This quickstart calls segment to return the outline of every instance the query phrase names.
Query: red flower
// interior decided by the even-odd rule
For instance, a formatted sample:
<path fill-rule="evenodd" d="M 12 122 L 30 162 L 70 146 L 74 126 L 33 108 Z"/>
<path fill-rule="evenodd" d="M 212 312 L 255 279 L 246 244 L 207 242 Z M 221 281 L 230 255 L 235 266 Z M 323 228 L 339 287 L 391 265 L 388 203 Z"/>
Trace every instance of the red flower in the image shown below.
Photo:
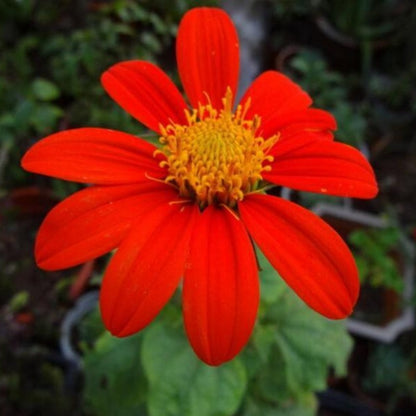
<path fill-rule="evenodd" d="M 233 104 L 239 72 L 238 40 L 235 28 L 224 11 L 212 8 L 196 8 L 187 13 L 180 24 L 177 41 L 177 57 L 179 72 L 190 107 L 167 75 L 149 62 L 129 61 L 116 64 L 103 74 L 102 83 L 108 94 L 128 112 L 160 136 L 160 149 L 127 133 L 97 128 L 75 129 L 54 134 L 35 144 L 23 158 L 22 165 L 27 170 L 68 180 L 94 184 L 66 199 L 52 210 L 43 222 L 36 240 L 35 254 L 38 265 L 48 271 L 78 265 L 118 247 L 105 273 L 100 300 L 103 322 L 114 335 L 125 336 L 135 333 L 151 322 L 172 295 L 183 276 L 183 312 L 187 335 L 196 354 L 208 364 L 217 365 L 233 358 L 247 342 L 255 322 L 259 298 L 258 270 L 251 239 L 255 242 L 293 290 L 313 309 L 329 318 L 343 318 L 350 314 L 358 296 L 359 286 L 354 260 L 342 239 L 316 215 L 293 203 L 261 192 L 267 182 L 296 189 L 342 196 L 372 198 L 378 193 L 374 174 L 366 159 L 352 147 L 333 141 L 334 118 L 324 111 L 310 108 L 312 99 L 285 76 L 275 71 L 265 72 L 255 80 L 233 113 Z"/>

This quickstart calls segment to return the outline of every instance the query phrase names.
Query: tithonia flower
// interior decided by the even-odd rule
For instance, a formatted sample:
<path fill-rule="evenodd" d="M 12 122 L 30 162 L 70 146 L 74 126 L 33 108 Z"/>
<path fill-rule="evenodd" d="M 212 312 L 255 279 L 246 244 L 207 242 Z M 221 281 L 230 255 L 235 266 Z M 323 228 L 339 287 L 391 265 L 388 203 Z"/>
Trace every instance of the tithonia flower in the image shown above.
<path fill-rule="evenodd" d="M 312 100 L 302 89 L 280 73 L 268 70 L 253 81 L 238 105 L 234 105 L 239 69 L 239 46 L 235 27 L 225 12 L 214 8 L 194 8 L 185 15 L 179 26 L 176 48 L 178 68 L 187 101 L 164 72 L 151 63 L 136 60 L 117 63 L 102 75 L 102 84 L 109 95 L 132 116 L 159 135 L 159 148 L 133 135 L 103 128 L 82 128 L 59 132 L 36 143 L 24 156 L 22 164 L 26 170 L 68 180 L 92 184 L 61 202 L 48 214 L 38 233 L 35 249 L 36 263 L 45 270 L 61 269 L 80 264 L 117 248 L 104 275 L 100 298 L 103 322 L 112 334 L 122 337 L 135 333 L 150 323 L 171 297 L 182 280 L 183 313 L 186 332 L 195 353 L 209 365 L 218 365 L 233 358 L 246 344 L 255 323 L 259 300 L 258 268 L 253 242 L 257 245 L 286 282 L 307 305 L 327 318 L 340 319 L 350 314 L 358 296 L 359 286 L 355 262 L 342 238 L 316 215 L 291 202 L 265 193 L 265 187 L 274 184 L 299 190 L 349 197 L 372 198 L 378 193 L 374 173 L 366 159 L 354 148 L 334 141 L 332 132 L 336 126 L 333 117 L 325 111 L 311 108 Z"/>

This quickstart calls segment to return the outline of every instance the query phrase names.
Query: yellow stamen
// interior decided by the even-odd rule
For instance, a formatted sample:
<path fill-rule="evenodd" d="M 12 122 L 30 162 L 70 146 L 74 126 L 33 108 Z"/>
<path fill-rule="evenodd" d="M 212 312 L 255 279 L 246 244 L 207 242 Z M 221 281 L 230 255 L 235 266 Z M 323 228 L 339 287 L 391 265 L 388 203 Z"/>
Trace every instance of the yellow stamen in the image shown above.
<path fill-rule="evenodd" d="M 167 168 L 169 174 L 164 181 L 176 185 L 182 197 L 196 201 L 202 209 L 211 204 L 225 205 L 233 208 L 238 201 L 243 199 L 244 195 L 256 189 L 258 183 L 262 178 L 262 172 L 270 169 L 269 163 L 274 159 L 268 152 L 278 139 L 278 134 L 266 139 L 256 135 L 261 122 L 260 117 L 255 116 L 247 121 L 246 116 L 250 103 L 249 99 L 244 106 L 239 105 L 233 114 L 232 109 L 232 91 L 228 89 L 223 101 L 223 109 L 219 110 L 213 108 L 211 104 L 201 105 L 190 112 L 186 110 L 187 125 L 170 124 L 160 127 L 162 135 L 159 139 L 163 146 L 159 151 L 166 156 L 166 160 L 161 162 L 161 166 Z"/>

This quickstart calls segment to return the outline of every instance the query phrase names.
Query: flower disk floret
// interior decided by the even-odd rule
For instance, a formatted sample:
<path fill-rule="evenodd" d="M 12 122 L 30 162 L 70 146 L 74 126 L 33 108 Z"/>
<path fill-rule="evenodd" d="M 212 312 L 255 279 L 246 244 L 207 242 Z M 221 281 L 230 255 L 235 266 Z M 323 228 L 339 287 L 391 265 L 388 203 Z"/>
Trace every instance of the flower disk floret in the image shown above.
<path fill-rule="evenodd" d="M 243 200 L 244 195 L 256 190 L 262 178 L 262 172 L 270 169 L 269 163 L 274 159 L 268 153 L 278 139 L 277 134 L 267 139 L 258 136 L 258 131 L 260 124 L 260 117 L 255 116 L 250 120 L 244 119 L 250 102 L 246 102 L 244 109 L 240 104 L 233 114 L 232 110 L 232 93 L 229 87 L 223 101 L 223 108 L 219 110 L 213 108 L 211 104 L 205 105 L 200 105 L 198 109 L 193 109 L 192 113 L 186 110 L 187 125 L 171 125 L 159 127 L 162 134 L 160 141 L 163 145 L 162 149 L 157 151 L 166 156 L 159 166 L 167 168 L 169 174 L 165 180 L 178 188 L 180 196 L 195 202 L 199 205 L 201 209 L 213 204 L 219 205 L 223 204 L 234 208 L 237 202 Z"/>

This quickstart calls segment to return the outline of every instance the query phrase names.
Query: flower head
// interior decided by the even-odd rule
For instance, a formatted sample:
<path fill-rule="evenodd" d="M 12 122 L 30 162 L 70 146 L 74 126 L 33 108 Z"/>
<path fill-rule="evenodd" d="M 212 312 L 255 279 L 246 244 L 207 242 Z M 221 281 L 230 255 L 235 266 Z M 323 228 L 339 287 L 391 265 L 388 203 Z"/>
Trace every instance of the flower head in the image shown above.
<path fill-rule="evenodd" d="M 262 179 L 262 172 L 270 169 L 269 163 L 274 159 L 268 153 L 277 140 L 278 134 L 265 139 L 259 136 L 260 118 L 256 116 L 250 120 L 245 119 L 248 103 L 244 107 L 238 106 L 236 111 L 232 112 L 232 93 L 229 88 L 223 100 L 223 109 L 214 109 L 211 104 L 205 106 L 201 105 L 191 113 L 186 110 L 187 120 L 187 125 L 169 125 L 161 128 L 161 136 L 160 140 L 163 145 L 161 152 L 167 158 L 160 165 L 167 168 L 169 174 L 165 180 L 175 185 L 182 197 L 187 198 L 198 204 L 202 210 L 209 205 L 224 205 L 232 207 L 236 207 L 237 202 L 243 200 L 245 195 L 253 191 Z"/>
<path fill-rule="evenodd" d="M 289 286 L 312 308 L 326 317 L 340 319 L 350 314 L 358 296 L 359 286 L 355 263 L 346 245 L 335 231 L 314 214 L 291 202 L 264 193 L 265 184 L 276 184 L 301 190 L 351 197 L 372 198 L 378 193 L 374 174 L 367 160 L 354 148 L 334 141 L 335 121 L 329 113 L 311 107 L 312 99 L 287 77 L 275 71 L 267 71 L 254 80 L 238 105 L 234 106 L 239 67 L 237 33 L 227 14 L 216 8 L 195 8 L 188 12 L 180 23 L 177 41 L 177 58 L 179 74 L 190 105 L 165 73 L 153 64 L 141 60 L 117 63 L 103 74 L 102 83 L 109 95 L 134 117 L 160 136 L 158 148 L 132 135 L 102 128 L 82 128 L 56 133 L 36 143 L 24 156 L 22 163 L 25 170 L 92 185 L 74 194 L 55 207 L 44 220 L 36 240 L 35 255 L 38 265 L 47 270 L 61 269 L 79 264 L 117 248 L 105 273 L 100 298 L 101 311 L 105 325 L 114 335 L 125 336 L 135 333 L 150 323 L 173 294 L 183 278 L 183 312 L 186 332 L 196 354 L 208 364 L 218 365 L 233 358 L 246 344 L 255 323 L 259 299 L 258 271 L 252 240 L 256 243 Z"/>

